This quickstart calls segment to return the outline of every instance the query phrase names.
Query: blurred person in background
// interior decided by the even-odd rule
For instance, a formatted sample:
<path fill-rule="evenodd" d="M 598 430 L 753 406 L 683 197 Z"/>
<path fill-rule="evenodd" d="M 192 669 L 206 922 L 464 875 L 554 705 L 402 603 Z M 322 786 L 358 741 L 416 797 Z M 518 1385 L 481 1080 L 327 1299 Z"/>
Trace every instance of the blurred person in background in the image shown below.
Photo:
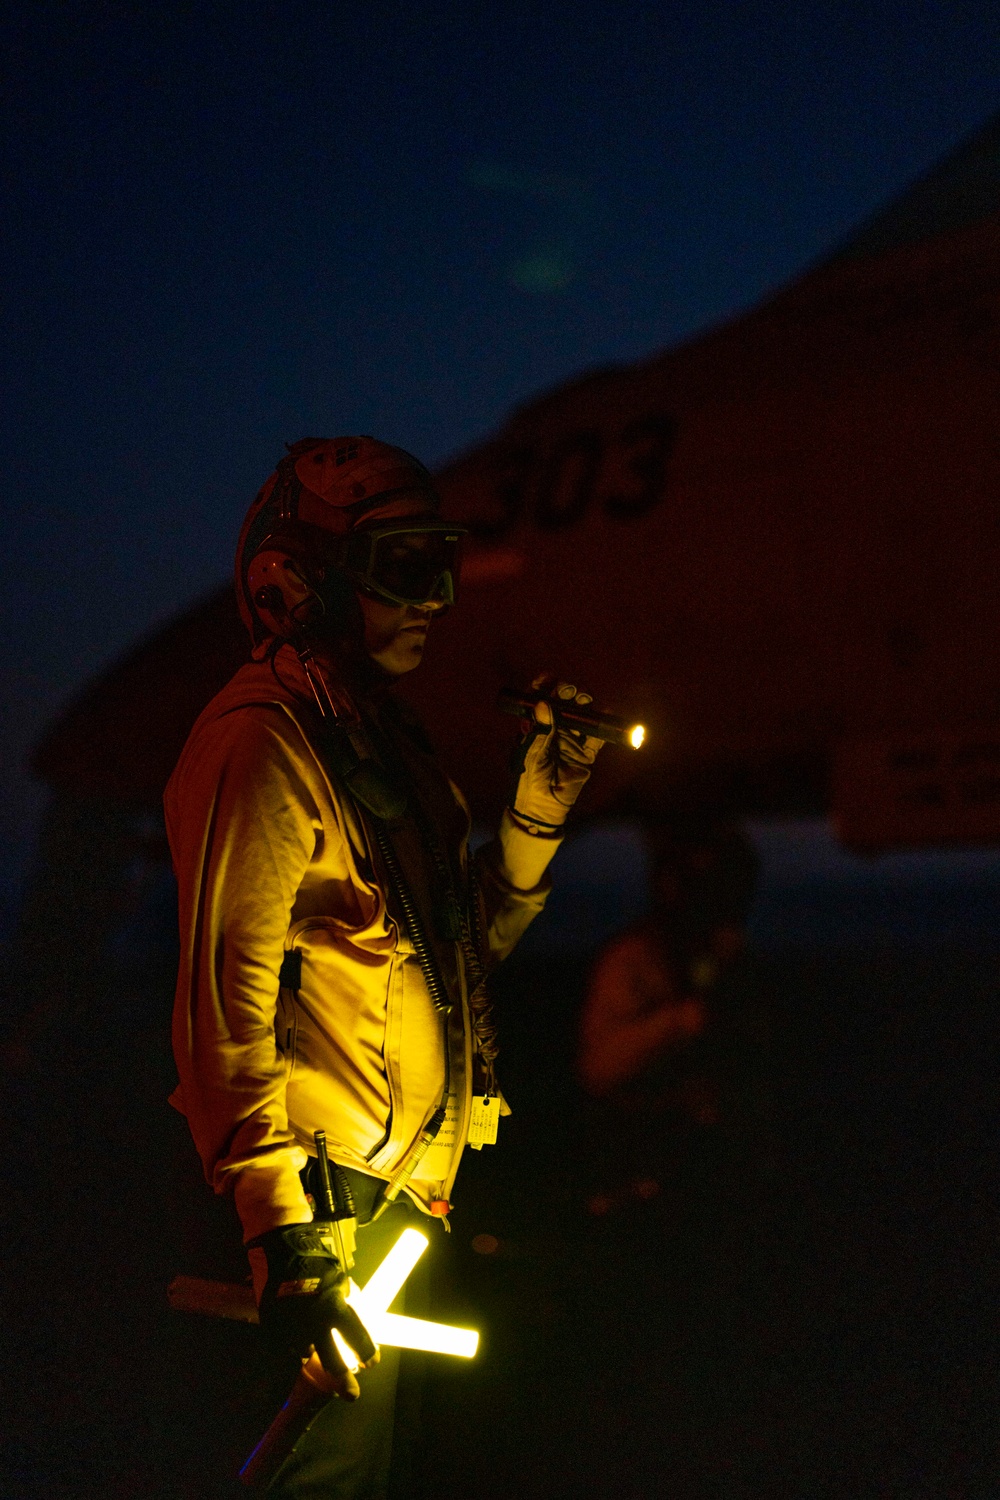
<path fill-rule="evenodd" d="M 594 1129 L 592 1206 L 598 1214 L 620 1206 L 627 1198 L 654 1198 L 711 1137 L 726 1140 L 729 1154 L 750 1151 L 765 1113 L 766 1023 L 745 953 L 746 925 L 757 879 L 758 859 L 748 837 L 726 817 L 707 812 L 680 813 L 646 824 L 651 856 L 651 907 L 645 918 L 607 942 L 593 964 L 581 1016 L 577 1066 L 579 1080 L 594 1102 Z"/>

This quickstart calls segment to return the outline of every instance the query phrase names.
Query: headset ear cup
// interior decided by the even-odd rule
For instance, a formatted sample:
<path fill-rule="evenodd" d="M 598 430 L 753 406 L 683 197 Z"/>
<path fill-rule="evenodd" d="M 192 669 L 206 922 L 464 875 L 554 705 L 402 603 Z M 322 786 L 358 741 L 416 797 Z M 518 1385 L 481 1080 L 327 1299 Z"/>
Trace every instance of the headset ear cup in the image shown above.
<path fill-rule="evenodd" d="M 268 549 L 260 552 L 253 558 L 247 571 L 248 590 L 260 622 L 268 634 L 289 638 L 300 629 L 314 627 L 321 622 L 325 611 L 324 603 L 300 561 L 283 549 Z"/>

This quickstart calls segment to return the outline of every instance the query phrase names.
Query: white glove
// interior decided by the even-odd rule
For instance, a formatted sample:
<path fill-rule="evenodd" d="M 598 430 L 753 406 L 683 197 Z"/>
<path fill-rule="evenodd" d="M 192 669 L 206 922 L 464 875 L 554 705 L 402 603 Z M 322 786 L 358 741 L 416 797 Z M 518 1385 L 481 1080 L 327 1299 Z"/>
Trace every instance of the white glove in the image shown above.
<path fill-rule="evenodd" d="M 568 814 L 588 778 L 602 741 L 565 728 L 553 728 L 553 711 L 548 699 L 555 703 L 557 717 L 559 704 L 585 706 L 593 701 L 591 696 L 546 674 L 535 679 L 531 687 L 546 694 L 535 706 L 535 724 L 529 728 L 521 747 L 521 766 L 511 806 L 516 821 L 542 836 L 559 837 Z"/>

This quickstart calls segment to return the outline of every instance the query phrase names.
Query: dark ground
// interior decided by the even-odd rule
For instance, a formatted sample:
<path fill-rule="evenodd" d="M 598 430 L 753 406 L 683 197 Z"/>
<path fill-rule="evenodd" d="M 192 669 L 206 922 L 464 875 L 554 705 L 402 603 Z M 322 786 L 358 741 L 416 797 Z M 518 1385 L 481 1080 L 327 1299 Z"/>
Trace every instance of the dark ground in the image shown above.
<path fill-rule="evenodd" d="M 475 1363 L 429 1359 L 424 1440 L 434 1500 L 499 1496 L 807 1500 L 993 1500 L 1000 1491 L 998 1316 L 998 971 L 996 954 L 964 945 L 872 946 L 759 955 L 755 984 L 770 1014 L 768 1131 L 694 1143 L 649 1197 L 630 1190 L 628 1162 L 573 1087 L 567 1061 L 584 966 L 535 956 L 501 975 L 505 1084 L 515 1110 L 495 1149 L 466 1157 L 449 1240 L 438 1238 L 435 1315 L 483 1330 Z M 164 1289 L 173 1271 L 244 1275 L 239 1244 L 226 1209 L 202 1189 L 183 1123 L 162 1104 L 172 1080 L 166 1030 L 173 965 L 167 941 L 107 953 L 84 1001 L 56 1024 L 50 1007 L 25 1009 L 6 1093 L 4 1201 L 10 1223 L 3 1318 L 11 1379 L 1 1494 L 11 1500 L 207 1500 L 227 1493 L 224 1477 L 260 1429 L 253 1375 L 256 1330 L 171 1314 Z M 499 1242 L 494 1254 L 476 1254 L 470 1241 L 487 1233 Z M 598 1215 L 587 1204 L 607 1188 L 618 1201 Z"/>

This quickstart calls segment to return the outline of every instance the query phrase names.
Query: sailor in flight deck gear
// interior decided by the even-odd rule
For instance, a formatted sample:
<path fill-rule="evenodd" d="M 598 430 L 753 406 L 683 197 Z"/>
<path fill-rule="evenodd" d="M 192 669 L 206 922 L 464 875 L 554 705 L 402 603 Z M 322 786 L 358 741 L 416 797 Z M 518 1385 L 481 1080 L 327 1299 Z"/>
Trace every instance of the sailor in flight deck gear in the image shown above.
<path fill-rule="evenodd" d="M 522 773 L 494 841 L 468 858 L 469 809 L 437 764 L 419 727 L 389 689 L 420 662 L 431 622 L 456 599 L 460 528 L 441 520 L 431 477 L 413 456 L 371 437 L 296 442 L 258 495 L 241 530 L 235 573 L 240 611 L 254 642 L 252 658 L 199 716 L 167 788 L 164 807 L 179 891 L 181 954 L 172 1037 L 180 1081 L 172 1101 L 188 1118 L 209 1182 L 234 1198 L 251 1259 L 263 1328 L 278 1355 L 321 1361 L 332 1390 L 350 1402 L 360 1391 L 328 1334 L 335 1325 L 364 1365 L 358 1406 L 330 1402 L 280 1472 L 270 1494 L 382 1495 L 390 1466 L 397 1351 L 378 1353 L 343 1300 L 346 1270 L 313 1218 L 314 1132 L 326 1131 L 332 1161 L 346 1172 L 359 1207 L 356 1278 L 361 1284 L 410 1213 L 445 1213 L 467 1135 L 472 1089 L 492 1091 L 493 1033 L 470 991 L 513 947 L 546 900 L 549 864 L 572 803 L 588 776 L 599 743 L 555 730 L 544 701 L 524 748 Z M 443 1123 L 419 1162 L 413 1150 L 431 1121 Z M 590 701 L 568 685 L 545 682 L 554 695 Z M 386 1212 L 379 1205 L 403 1182 L 403 1191 Z"/>

